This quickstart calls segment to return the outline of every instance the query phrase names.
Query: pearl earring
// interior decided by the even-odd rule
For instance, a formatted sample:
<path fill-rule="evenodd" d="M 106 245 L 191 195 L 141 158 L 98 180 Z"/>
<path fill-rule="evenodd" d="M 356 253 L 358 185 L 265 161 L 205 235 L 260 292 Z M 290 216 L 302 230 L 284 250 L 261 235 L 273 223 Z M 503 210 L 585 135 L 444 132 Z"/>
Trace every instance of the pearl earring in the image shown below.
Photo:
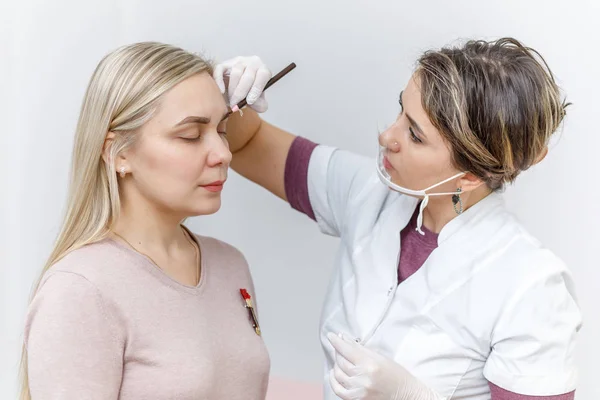
<path fill-rule="evenodd" d="M 125 167 L 123 166 L 121 166 L 120 170 L 120 174 L 121 178 L 124 178 L 125 176 Z"/>

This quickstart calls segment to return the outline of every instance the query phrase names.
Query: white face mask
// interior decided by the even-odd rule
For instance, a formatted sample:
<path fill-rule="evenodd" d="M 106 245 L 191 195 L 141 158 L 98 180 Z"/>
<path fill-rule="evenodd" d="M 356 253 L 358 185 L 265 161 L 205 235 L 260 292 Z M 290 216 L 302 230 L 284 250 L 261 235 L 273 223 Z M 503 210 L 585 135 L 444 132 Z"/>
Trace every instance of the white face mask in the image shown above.
<path fill-rule="evenodd" d="M 386 149 L 380 146 L 380 148 L 377 159 L 377 172 L 381 181 L 391 189 L 410 196 L 423 197 L 417 219 L 417 225 L 416 229 L 420 234 L 424 235 L 422 228 L 423 212 L 428 203 L 430 196 L 455 195 L 461 192 L 427 193 L 430 190 L 464 175 L 467 173 L 462 172 L 422 190 L 414 190 L 403 187 L 393 183 L 390 176 L 384 166 L 383 162 L 384 154 Z"/>

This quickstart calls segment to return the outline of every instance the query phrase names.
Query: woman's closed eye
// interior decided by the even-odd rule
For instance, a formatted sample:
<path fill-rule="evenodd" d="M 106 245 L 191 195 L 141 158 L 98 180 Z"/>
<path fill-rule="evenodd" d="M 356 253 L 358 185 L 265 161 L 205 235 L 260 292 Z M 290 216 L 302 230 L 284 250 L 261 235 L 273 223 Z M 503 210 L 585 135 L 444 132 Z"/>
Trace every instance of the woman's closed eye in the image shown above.
<path fill-rule="evenodd" d="M 410 138 L 413 142 L 418 143 L 423 143 L 421 139 L 416 135 L 412 127 L 410 125 L 408 129 L 409 131 Z"/>
<path fill-rule="evenodd" d="M 412 126 L 410 124 L 408 128 L 408 129 L 410 137 L 411 140 L 416 143 L 423 143 L 422 139 L 417 136 Z M 400 107 L 400 113 L 398 117 L 398 119 L 403 115 L 404 111 L 402 97 L 403 92 L 401 92 L 398 100 Z"/>
<path fill-rule="evenodd" d="M 191 131 L 183 133 L 180 137 L 182 139 L 186 141 L 195 142 L 193 141 L 198 141 L 202 136 L 201 132 L 197 131 Z"/>
<path fill-rule="evenodd" d="M 181 134 L 180 138 L 186 141 L 193 142 L 200 140 L 206 133 L 205 132 L 201 132 L 195 131 L 197 132 L 192 132 Z M 217 132 L 221 137 L 226 137 L 227 133 L 224 129 L 218 129 Z"/>
<path fill-rule="evenodd" d="M 226 120 L 224 120 L 218 125 L 217 130 L 217 131 L 221 136 L 225 136 L 227 135 L 226 128 Z"/>

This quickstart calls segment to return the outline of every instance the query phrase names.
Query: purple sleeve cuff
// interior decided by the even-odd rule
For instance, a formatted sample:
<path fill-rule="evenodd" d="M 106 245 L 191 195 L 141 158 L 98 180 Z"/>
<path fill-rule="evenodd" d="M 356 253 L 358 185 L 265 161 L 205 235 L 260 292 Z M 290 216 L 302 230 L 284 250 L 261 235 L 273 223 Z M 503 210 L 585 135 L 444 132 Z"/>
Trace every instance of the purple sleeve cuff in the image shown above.
<path fill-rule="evenodd" d="M 312 219 L 316 220 L 313 209 L 310 203 L 308 189 L 308 169 L 311 155 L 317 144 L 299 136 L 294 139 L 287 156 L 284 174 L 284 179 L 285 193 L 288 201 L 291 207 L 305 214 Z"/>
<path fill-rule="evenodd" d="M 491 393 L 491 399 L 494 400 L 575 400 L 574 391 L 565 394 L 550 396 L 535 396 L 523 395 L 511 392 L 501 388 L 490 382 L 489 381 L 489 385 Z"/>

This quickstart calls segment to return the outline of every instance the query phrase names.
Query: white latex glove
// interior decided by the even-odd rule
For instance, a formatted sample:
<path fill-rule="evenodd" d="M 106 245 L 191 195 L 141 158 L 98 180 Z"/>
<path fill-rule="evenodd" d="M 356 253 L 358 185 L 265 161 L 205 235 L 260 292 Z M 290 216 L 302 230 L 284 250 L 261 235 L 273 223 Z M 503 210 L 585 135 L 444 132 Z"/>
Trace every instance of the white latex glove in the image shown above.
<path fill-rule="evenodd" d="M 227 93 L 229 104 L 232 108 L 245 98 L 248 105 L 257 112 L 264 112 L 269 108 L 263 92 L 265 86 L 272 76 L 271 72 L 262 61 L 259 57 L 255 56 L 250 57 L 237 57 L 226 61 L 217 65 L 214 70 L 213 77 L 223 94 Z M 226 78 L 228 78 L 228 83 L 226 88 Z"/>
<path fill-rule="evenodd" d="M 330 384 L 335 394 L 344 400 L 440 400 L 444 399 L 412 375 L 404 368 L 392 360 L 380 355 L 350 339 L 330 333 L 326 336 L 336 351 L 336 363 L 330 374 Z"/>

